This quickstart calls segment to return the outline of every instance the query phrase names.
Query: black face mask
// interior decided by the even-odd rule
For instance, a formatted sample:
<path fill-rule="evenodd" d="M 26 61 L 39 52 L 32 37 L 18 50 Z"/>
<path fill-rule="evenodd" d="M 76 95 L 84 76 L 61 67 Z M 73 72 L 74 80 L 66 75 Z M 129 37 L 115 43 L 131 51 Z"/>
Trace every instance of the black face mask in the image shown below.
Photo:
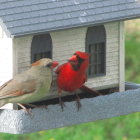
<path fill-rule="evenodd" d="M 75 71 L 79 70 L 79 69 L 81 65 L 84 60 L 85 59 L 80 58 L 77 54 L 75 54 L 77 57 L 78 63 L 77 64 L 71 63 L 72 67 Z"/>

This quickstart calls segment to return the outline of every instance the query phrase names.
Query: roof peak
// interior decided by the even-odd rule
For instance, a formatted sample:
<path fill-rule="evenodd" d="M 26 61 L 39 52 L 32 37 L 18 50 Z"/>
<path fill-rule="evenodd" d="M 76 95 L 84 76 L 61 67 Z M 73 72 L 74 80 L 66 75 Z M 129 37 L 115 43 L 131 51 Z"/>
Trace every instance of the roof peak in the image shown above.
<path fill-rule="evenodd" d="M 4 29 L 8 36 L 13 37 L 17 36 L 21 36 L 30 34 L 48 32 L 56 30 L 66 29 L 70 28 L 83 26 L 94 25 L 109 22 L 130 19 L 135 18 L 139 18 L 140 16 L 140 0 L 46 0 L 48 1 L 42 0 L 1 0 L 0 3 L 0 25 L 5 28 Z"/>

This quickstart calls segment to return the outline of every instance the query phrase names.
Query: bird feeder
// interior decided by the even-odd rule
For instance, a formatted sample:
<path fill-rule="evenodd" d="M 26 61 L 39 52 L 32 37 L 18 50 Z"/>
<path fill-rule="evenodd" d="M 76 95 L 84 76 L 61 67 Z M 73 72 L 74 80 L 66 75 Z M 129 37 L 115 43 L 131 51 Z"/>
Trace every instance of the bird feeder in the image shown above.
<path fill-rule="evenodd" d="M 124 115 L 125 115 L 136 112 L 140 112 L 140 84 L 126 83 L 126 89 L 130 89 L 123 92 L 116 92 L 112 94 L 103 96 L 99 96 L 94 98 L 89 98 L 81 99 L 81 102 L 82 106 L 80 110 L 78 112 L 75 105 L 75 101 L 69 102 L 65 102 L 65 107 L 63 112 L 62 112 L 60 107 L 58 104 L 54 105 L 49 105 L 46 109 L 40 108 L 36 108 L 32 109 L 33 116 L 28 115 L 22 110 L 11 110 L 5 109 L 0 111 L 0 132 L 10 133 L 14 134 L 18 134 L 29 133 L 44 130 L 57 128 L 83 123 L 100 120 L 117 116 Z"/>
<path fill-rule="evenodd" d="M 23 110 L 19 110 L 13 105 L 0 109 L 0 131 L 2 132 L 18 134 L 28 133 L 37 131 L 62 127 L 87 122 L 118 116 L 140 111 L 140 92 L 139 85 L 131 83 L 125 83 L 124 73 L 125 69 L 124 54 L 124 21 L 131 19 L 140 18 L 140 4 L 139 0 L 99 0 L 101 1 L 93 0 L 50 0 L 46 1 L 42 0 L 29 0 L 31 1 L 24 0 L 20 1 L 14 0 L 0 0 L 0 60 L 1 64 L 0 73 L 0 86 L 17 74 L 28 69 L 33 62 L 39 59 L 46 57 L 56 60 L 61 64 L 65 62 L 75 51 L 85 51 L 91 54 L 90 61 L 90 66 L 87 73 L 88 77 L 87 86 L 103 92 L 108 95 L 105 95 L 96 97 L 92 97 L 85 92 L 79 95 L 82 96 L 81 102 L 82 107 L 78 112 L 75 103 L 68 94 L 64 94 L 65 96 L 66 106 L 62 112 L 56 98 L 57 96 L 55 86 L 46 101 L 48 106 L 47 109 L 43 108 L 36 108 L 32 109 L 33 116 L 27 115 Z M 12 107 L 12 111 L 8 109 Z"/>

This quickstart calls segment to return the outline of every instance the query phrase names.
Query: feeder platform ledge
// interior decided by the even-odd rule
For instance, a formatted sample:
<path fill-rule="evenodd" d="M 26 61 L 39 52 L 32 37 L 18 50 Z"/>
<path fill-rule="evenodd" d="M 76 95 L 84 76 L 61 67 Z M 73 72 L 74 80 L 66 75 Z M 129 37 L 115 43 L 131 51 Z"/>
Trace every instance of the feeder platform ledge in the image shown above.
<path fill-rule="evenodd" d="M 109 95 L 94 97 L 96 98 L 86 98 L 81 100 L 82 107 L 81 108 L 78 112 L 75 103 L 75 101 L 71 102 L 67 102 L 65 103 L 66 107 L 65 107 L 63 112 L 62 112 L 60 107 L 57 103 L 57 105 L 49 105 L 47 109 L 37 108 L 32 109 L 32 111 L 33 115 L 31 116 L 27 115 L 23 110 L 0 110 L 0 132 L 8 133 L 17 134 L 29 133 L 44 130 L 57 128 L 88 122 L 104 119 L 122 115 L 125 115 L 136 112 L 140 112 L 140 84 L 126 83 L 126 88 L 130 90 L 128 90 L 124 92 L 117 92 Z"/>

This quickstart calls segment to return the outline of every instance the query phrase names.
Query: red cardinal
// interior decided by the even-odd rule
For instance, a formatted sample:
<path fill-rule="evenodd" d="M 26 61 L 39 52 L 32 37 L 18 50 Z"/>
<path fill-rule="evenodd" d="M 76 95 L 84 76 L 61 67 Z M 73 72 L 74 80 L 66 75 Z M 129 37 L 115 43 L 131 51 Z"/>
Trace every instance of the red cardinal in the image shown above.
<path fill-rule="evenodd" d="M 61 94 L 63 89 L 63 91 L 73 92 L 82 87 L 84 83 L 85 83 L 87 79 L 86 75 L 86 71 L 88 67 L 89 63 L 89 54 L 84 52 L 76 51 L 72 57 L 68 60 L 68 62 L 63 64 L 58 67 L 56 71 L 57 77 L 58 92 L 59 96 L 59 101 L 62 109 L 63 111 L 63 105 L 64 105 L 61 99 Z M 80 99 L 76 93 L 77 98 L 77 102 L 78 108 L 78 110 L 81 105 L 80 104 Z"/>

